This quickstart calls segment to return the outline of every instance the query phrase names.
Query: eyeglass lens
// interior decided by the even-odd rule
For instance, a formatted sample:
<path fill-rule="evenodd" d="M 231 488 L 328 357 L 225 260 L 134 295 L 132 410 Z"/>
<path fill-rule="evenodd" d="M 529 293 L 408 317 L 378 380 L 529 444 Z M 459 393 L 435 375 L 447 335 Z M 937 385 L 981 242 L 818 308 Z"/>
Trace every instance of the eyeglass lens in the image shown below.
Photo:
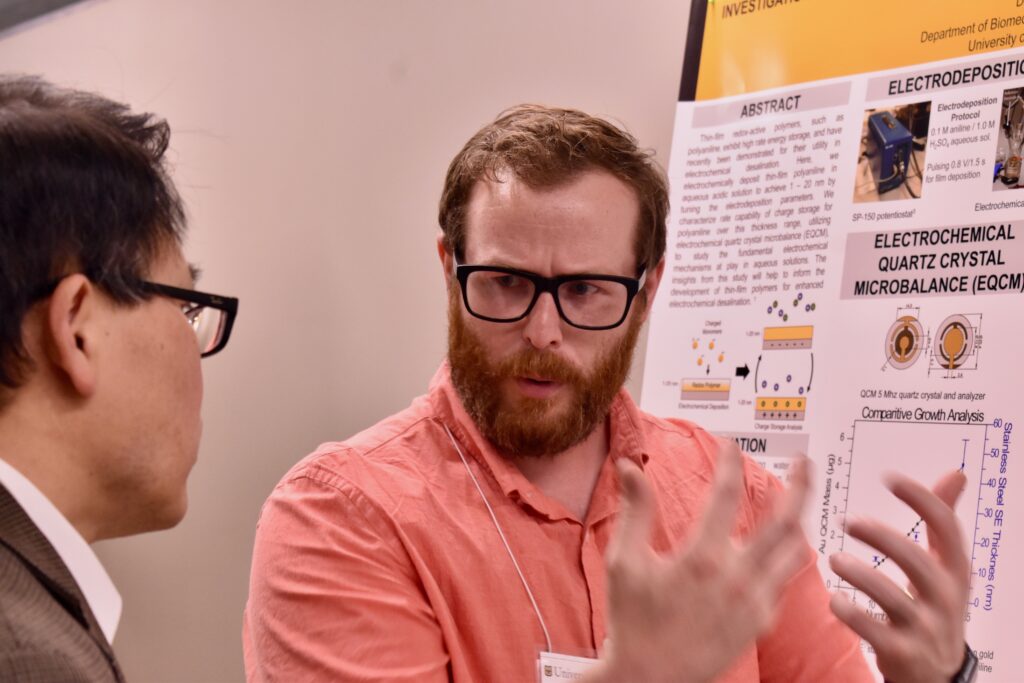
<path fill-rule="evenodd" d="M 592 327 L 598 327 L 616 324 L 624 315 L 629 298 L 628 288 L 620 282 L 597 279 L 581 279 L 564 282 L 557 288 L 557 296 L 563 315 L 571 324 Z M 475 314 L 499 320 L 511 320 L 521 317 L 533 301 L 535 286 L 531 280 L 509 273 L 482 271 L 474 271 L 467 277 L 466 290 L 468 307 Z"/>
<path fill-rule="evenodd" d="M 201 353 L 205 354 L 213 350 L 220 341 L 227 316 L 225 312 L 216 308 L 205 306 L 193 306 L 186 310 L 186 315 L 196 334 Z"/>

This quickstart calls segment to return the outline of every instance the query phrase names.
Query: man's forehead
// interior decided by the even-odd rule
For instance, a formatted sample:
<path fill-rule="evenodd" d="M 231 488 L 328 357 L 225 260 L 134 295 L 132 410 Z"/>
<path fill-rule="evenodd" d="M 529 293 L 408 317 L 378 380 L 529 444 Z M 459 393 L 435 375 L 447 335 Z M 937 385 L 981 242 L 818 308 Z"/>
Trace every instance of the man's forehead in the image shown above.
<path fill-rule="evenodd" d="M 511 209 L 542 209 L 570 211 L 576 212 L 584 208 L 591 208 L 604 213 L 613 212 L 619 215 L 633 218 L 639 214 L 640 206 L 635 189 L 609 171 L 599 168 L 591 168 L 565 177 L 563 181 L 536 184 L 507 170 L 496 172 L 493 176 L 480 178 L 472 185 L 466 207 L 471 211 L 500 208 Z"/>
<path fill-rule="evenodd" d="M 465 226 L 465 251 L 468 258 L 481 262 L 525 267 L 527 262 L 550 259 L 552 267 L 569 268 L 575 272 L 627 272 L 635 265 L 633 253 L 640 206 L 633 189 L 606 171 L 593 171 L 578 175 L 567 182 L 551 187 L 534 188 L 518 178 L 506 176 L 495 180 L 480 180 L 474 186 L 467 207 Z"/>

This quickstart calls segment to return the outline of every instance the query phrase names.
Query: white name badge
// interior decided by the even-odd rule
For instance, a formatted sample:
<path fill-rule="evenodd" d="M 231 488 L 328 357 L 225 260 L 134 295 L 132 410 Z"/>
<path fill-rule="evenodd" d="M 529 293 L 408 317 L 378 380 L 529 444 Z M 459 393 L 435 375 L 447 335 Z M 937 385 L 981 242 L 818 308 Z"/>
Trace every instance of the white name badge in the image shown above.
<path fill-rule="evenodd" d="M 557 681 L 572 681 L 581 680 L 585 672 L 594 667 L 598 660 L 594 659 L 548 652 L 543 652 L 539 654 L 538 665 L 539 683 L 553 683 Z"/>

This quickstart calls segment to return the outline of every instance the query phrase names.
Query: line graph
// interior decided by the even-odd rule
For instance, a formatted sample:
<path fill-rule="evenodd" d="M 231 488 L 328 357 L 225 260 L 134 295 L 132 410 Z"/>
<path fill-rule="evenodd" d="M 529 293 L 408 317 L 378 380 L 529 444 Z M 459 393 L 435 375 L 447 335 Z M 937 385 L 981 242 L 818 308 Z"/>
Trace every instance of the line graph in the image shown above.
<path fill-rule="evenodd" d="M 997 627 L 992 613 L 998 608 L 996 573 L 998 548 L 1004 539 L 1003 507 L 1007 482 L 1006 473 L 1011 425 L 1005 425 L 998 419 L 982 424 L 923 421 L 889 421 L 858 419 L 840 436 L 841 447 L 829 456 L 825 494 L 823 499 L 820 550 L 824 556 L 844 550 L 884 573 L 899 585 L 906 586 L 908 580 L 895 562 L 845 535 L 842 520 L 864 516 L 879 519 L 926 547 L 926 527 L 919 515 L 885 490 L 881 480 L 887 471 L 898 471 L 928 485 L 955 468 L 961 470 L 968 481 L 955 509 L 971 553 L 971 589 L 965 617 L 971 642 L 983 637 L 987 630 Z M 825 569 L 829 589 L 842 591 L 875 619 L 886 620 L 884 612 L 866 595 Z M 992 665 L 986 665 L 981 671 L 991 673 Z M 870 645 L 862 645 L 870 653 Z"/>

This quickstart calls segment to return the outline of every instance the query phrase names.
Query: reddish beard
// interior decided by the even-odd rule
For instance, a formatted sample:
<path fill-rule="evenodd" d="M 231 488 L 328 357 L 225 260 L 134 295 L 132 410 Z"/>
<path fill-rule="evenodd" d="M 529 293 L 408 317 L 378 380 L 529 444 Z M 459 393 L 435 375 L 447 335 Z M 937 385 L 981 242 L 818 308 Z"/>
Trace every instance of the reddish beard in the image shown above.
<path fill-rule="evenodd" d="M 497 362 L 491 362 L 479 338 L 469 329 L 464 320 L 461 300 L 457 295 L 449 297 L 448 355 L 452 380 L 465 408 L 481 433 L 506 457 L 539 457 L 556 455 L 581 442 L 606 418 L 612 401 L 628 376 L 637 339 L 642 323 L 635 315 L 630 315 L 626 334 L 619 342 L 600 357 L 589 374 L 583 372 L 554 353 L 527 348 Z M 572 395 L 564 410 L 557 409 L 555 400 L 519 396 L 511 400 L 503 393 L 507 381 L 526 376 L 543 378 L 561 383 Z"/>

